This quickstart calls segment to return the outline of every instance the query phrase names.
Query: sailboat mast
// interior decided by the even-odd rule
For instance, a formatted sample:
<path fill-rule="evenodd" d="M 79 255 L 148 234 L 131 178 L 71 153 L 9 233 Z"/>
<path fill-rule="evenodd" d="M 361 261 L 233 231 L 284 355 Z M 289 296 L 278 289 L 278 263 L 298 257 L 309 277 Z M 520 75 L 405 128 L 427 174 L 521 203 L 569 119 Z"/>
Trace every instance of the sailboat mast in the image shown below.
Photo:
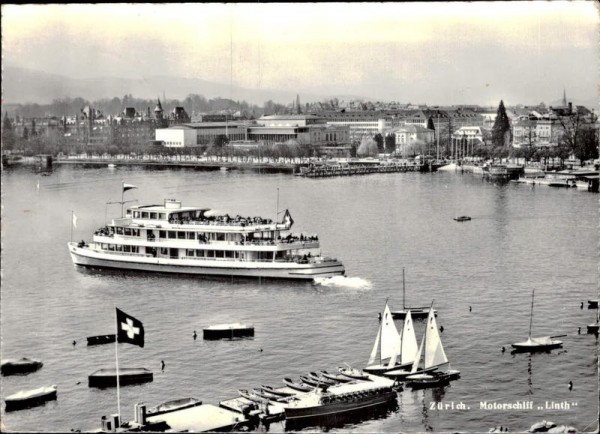
<path fill-rule="evenodd" d="M 534 297 L 534 289 L 532 292 L 532 301 L 531 308 L 530 321 L 529 334 L 529 338 L 531 338 L 531 334 L 532 324 L 533 315 Z"/>
<path fill-rule="evenodd" d="M 406 309 L 405 304 L 405 270 L 403 266 L 403 310 L 405 310 Z"/>

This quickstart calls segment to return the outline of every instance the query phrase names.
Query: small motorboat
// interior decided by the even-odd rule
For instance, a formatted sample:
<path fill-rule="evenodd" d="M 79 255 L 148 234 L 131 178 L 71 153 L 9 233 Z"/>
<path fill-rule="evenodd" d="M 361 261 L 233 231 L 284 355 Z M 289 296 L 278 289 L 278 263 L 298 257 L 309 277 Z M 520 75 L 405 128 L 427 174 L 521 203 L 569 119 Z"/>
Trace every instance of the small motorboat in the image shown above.
<path fill-rule="evenodd" d="M 36 389 L 25 391 L 20 391 L 5 398 L 6 411 L 10 411 L 28 408 L 41 405 L 48 401 L 57 399 L 57 386 L 53 385 L 48 387 L 43 387 Z"/>
<path fill-rule="evenodd" d="M 119 368 L 118 373 L 120 386 L 139 384 L 153 381 L 153 372 L 145 368 Z M 117 378 L 116 369 L 112 368 L 107 369 L 101 369 L 91 374 L 88 378 L 88 386 L 91 387 L 103 388 L 108 387 L 116 387 L 117 383 Z"/>
<path fill-rule="evenodd" d="M 184 409 L 198 406 L 202 405 L 202 401 L 198 400 L 194 398 L 190 397 L 191 398 L 185 398 L 174 400 L 167 401 L 149 409 L 145 412 L 147 416 L 154 416 L 168 413 Z"/>
<path fill-rule="evenodd" d="M 37 371 L 43 366 L 42 362 L 38 360 L 26 358 L 19 359 L 6 359 L 1 361 L 0 370 L 2 375 L 6 376 L 10 375 L 21 374 L 25 374 Z"/>
<path fill-rule="evenodd" d="M 352 379 L 343 375 L 339 374 L 333 374 L 329 373 L 326 371 L 321 371 L 322 376 L 331 380 L 335 381 L 339 383 L 346 383 L 352 381 Z"/>
<path fill-rule="evenodd" d="M 306 392 L 313 390 L 315 388 L 305 384 L 299 383 L 294 381 L 289 378 L 284 378 L 283 381 L 287 386 L 295 390 Z"/>
<path fill-rule="evenodd" d="M 259 396 L 253 392 L 249 391 L 245 389 L 239 389 L 238 392 L 240 396 L 247 399 L 256 402 L 263 403 L 267 403 L 270 401 L 269 400 L 260 396 Z"/>
<path fill-rule="evenodd" d="M 467 216 L 459 216 L 454 218 L 455 221 L 460 222 L 470 221 L 471 219 L 471 217 Z"/>
<path fill-rule="evenodd" d="M 270 386 L 264 385 L 261 386 L 261 387 L 263 391 L 276 395 L 282 396 L 283 397 L 296 395 L 296 393 L 288 392 L 278 389 L 276 389 Z"/>
<path fill-rule="evenodd" d="M 254 337 L 254 326 L 238 323 L 233 323 L 231 324 L 222 324 L 210 326 L 203 329 L 203 338 L 207 340 L 230 339 L 237 338 Z"/>
<path fill-rule="evenodd" d="M 309 378 L 315 381 L 320 382 L 320 384 L 330 385 L 334 385 L 337 384 L 337 381 L 332 380 L 325 377 L 315 372 L 310 372 L 308 375 Z"/>
<path fill-rule="evenodd" d="M 347 367 L 349 368 L 339 367 L 338 366 L 338 371 L 339 371 L 341 375 L 345 376 L 351 379 L 358 380 L 371 381 L 371 380 L 368 375 L 361 371 L 355 368 Z"/>
<path fill-rule="evenodd" d="M 588 300 L 588 309 L 597 309 L 599 305 L 599 300 L 595 299 L 597 300 Z"/>

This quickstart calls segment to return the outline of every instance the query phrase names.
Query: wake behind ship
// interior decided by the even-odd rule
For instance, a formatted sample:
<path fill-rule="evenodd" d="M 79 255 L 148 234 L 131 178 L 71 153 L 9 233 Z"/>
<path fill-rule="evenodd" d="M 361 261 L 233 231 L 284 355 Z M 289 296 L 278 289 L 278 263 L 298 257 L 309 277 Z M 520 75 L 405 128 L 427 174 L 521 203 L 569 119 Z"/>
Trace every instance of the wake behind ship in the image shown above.
<path fill-rule="evenodd" d="M 331 277 L 345 274 L 343 264 L 337 259 L 321 256 L 318 235 L 291 234 L 290 230 L 294 220 L 287 209 L 281 223 L 259 217 L 231 216 L 208 208 L 184 207 L 180 201 L 167 198 L 162 205 L 138 205 L 128 208 L 124 217 L 113 219 L 110 224 L 97 230 L 94 234 L 92 242 L 69 242 L 68 247 L 74 264 L 93 267 L 205 275 L 259 277 L 309 280 L 318 277 Z"/>

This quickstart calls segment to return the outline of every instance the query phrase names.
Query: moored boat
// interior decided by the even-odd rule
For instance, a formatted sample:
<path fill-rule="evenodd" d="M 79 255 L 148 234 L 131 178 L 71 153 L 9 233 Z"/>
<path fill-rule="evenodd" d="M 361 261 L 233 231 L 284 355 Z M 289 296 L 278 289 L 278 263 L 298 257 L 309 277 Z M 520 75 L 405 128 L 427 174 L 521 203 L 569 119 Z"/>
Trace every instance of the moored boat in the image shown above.
<path fill-rule="evenodd" d="M 413 307 L 415 306 L 408 307 L 406 306 L 405 297 L 405 271 L 403 267 L 403 279 L 402 283 L 403 293 L 403 306 L 402 310 L 394 311 L 391 312 L 394 319 L 404 319 L 409 310 L 413 319 L 420 319 L 427 318 L 431 307 L 427 306 L 423 307 Z M 437 317 L 437 312 L 435 309 L 434 313 Z"/>
<path fill-rule="evenodd" d="M 193 407 L 197 406 L 202 405 L 202 401 L 191 397 L 180 399 L 167 401 L 160 404 L 154 407 L 147 409 L 146 414 L 148 416 L 154 416 Z"/>
<path fill-rule="evenodd" d="M 403 326 L 399 334 L 396 328 L 390 311 L 386 303 L 386 307 L 380 325 L 380 329 L 375 342 L 367 365 L 364 369 L 365 372 L 381 375 L 389 371 L 394 371 L 412 367 L 418 348 L 410 309 L 405 317 Z M 381 345 L 380 358 L 380 363 L 375 363 L 378 345 Z M 388 360 L 384 363 L 383 364 L 383 360 Z M 386 348 L 384 352 L 384 345 Z"/>
<path fill-rule="evenodd" d="M 454 217 L 454 219 L 455 221 L 460 222 L 470 221 L 471 219 L 471 217 L 462 215 L 464 216 L 460 216 Z"/>
<path fill-rule="evenodd" d="M 119 382 L 119 386 L 138 384 L 153 381 L 153 372 L 145 368 L 119 368 L 118 372 Z M 88 386 L 98 388 L 113 387 L 117 387 L 117 373 L 115 368 L 109 368 L 96 371 L 88 377 Z"/>
<path fill-rule="evenodd" d="M 397 384 L 394 381 L 380 377 L 372 377 L 371 381 L 367 382 L 363 381 L 335 385 L 330 387 L 325 391 L 316 389 L 299 397 L 297 401 L 291 402 L 285 406 L 285 412 L 286 420 L 290 420 L 321 417 L 368 409 L 397 399 L 397 394 L 393 387 Z"/>
<path fill-rule="evenodd" d="M 283 381 L 286 385 L 292 389 L 297 390 L 302 392 L 306 392 L 310 391 L 315 388 L 306 384 L 296 382 L 287 377 L 283 379 Z"/>
<path fill-rule="evenodd" d="M 262 385 L 261 387 L 263 391 L 265 391 L 275 395 L 284 396 L 291 396 L 296 395 L 298 391 L 292 392 L 290 390 L 290 392 L 279 389 L 274 388 L 271 386 L 266 385 Z"/>
<path fill-rule="evenodd" d="M 91 242 L 69 242 L 68 247 L 74 264 L 82 266 L 128 270 L 222 276 L 257 277 L 310 280 L 319 277 L 331 277 L 345 274 L 344 266 L 340 261 L 321 255 L 318 236 L 290 233 L 294 221 L 287 209 L 281 222 L 275 222 L 268 218 L 235 216 L 207 208 L 197 207 L 184 207 L 180 201 L 166 199 L 163 205 L 136 205 L 127 209 L 124 217 L 113 219 L 110 224 L 97 230 Z M 124 185 L 124 189 L 135 187 Z"/>
<path fill-rule="evenodd" d="M 456 370 L 449 370 L 449 361 L 445 353 L 438 330 L 435 316 L 431 310 L 427 320 L 426 329 L 412 367 L 410 375 L 406 376 L 406 385 L 414 389 L 444 386 L 452 380 L 459 378 L 460 372 Z M 421 367 L 421 372 L 418 371 Z"/>
<path fill-rule="evenodd" d="M 26 358 L 21 358 L 19 359 L 5 359 L 1 361 L 0 370 L 1 374 L 5 376 L 19 374 L 25 374 L 37 371 L 43 366 L 42 362 L 38 360 Z"/>
<path fill-rule="evenodd" d="M 352 381 L 352 379 L 341 374 L 333 374 L 326 371 L 321 371 L 321 373 L 324 377 L 332 380 L 337 382 L 344 383 Z"/>
<path fill-rule="evenodd" d="M 116 339 L 116 335 L 114 334 L 109 334 L 105 335 L 100 335 L 87 337 L 87 346 L 101 345 L 105 344 L 114 343 Z"/>
<path fill-rule="evenodd" d="M 520 352 L 528 352 L 547 351 L 562 347 L 562 341 L 555 339 L 557 336 L 550 336 L 534 338 L 531 337 L 531 333 L 533 317 L 534 297 L 534 291 L 532 291 L 532 298 L 530 318 L 530 323 L 528 339 L 525 341 L 511 344 L 515 351 Z"/>
<path fill-rule="evenodd" d="M 10 395 L 5 398 L 5 407 L 6 411 L 10 411 L 33 407 L 36 406 L 41 405 L 48 401 L 57 399 L 57 386 L 53 385 L 48 387 L 43 387 L 36 389 L 25 391 L 21 391 L 14 394 Z"/>
<path fill-rule="evenodd" d="M 339 370 L 340 374 L 349 378 L 352 380 L 359 380 L 370 381 L 370 378 L 368 374 L 363 371 L 359 370 L 355 368 L 348 367 L 346 368 L 342 367 L 338 367 L 338 372 Z"/>
<path fill-rule="evenodd" d="M 592 300 L 594 299 L 590 299 L 589 301 L 588 299 L 588 309 L 598 309 L 599 305 L 599 301 L 598 299 Z"/>

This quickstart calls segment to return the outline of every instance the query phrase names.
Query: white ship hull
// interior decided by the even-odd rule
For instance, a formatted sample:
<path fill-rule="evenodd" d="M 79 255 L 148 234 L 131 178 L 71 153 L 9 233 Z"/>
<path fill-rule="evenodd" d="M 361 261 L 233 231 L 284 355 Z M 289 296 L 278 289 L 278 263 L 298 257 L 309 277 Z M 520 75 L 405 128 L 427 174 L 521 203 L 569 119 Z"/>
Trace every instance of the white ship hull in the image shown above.
<path fill-rule="evenodd" d="M 157 258 L 140 255 L 117 255 L 80 247 L 74 241 L 68 244 L 72 260 L 75 265 L 85 266 L 97 268 L 106 268 L 152 272 L 187 274 L 214 276 L 233 276 L 309 280 L 319 277 L 331 277 L 344 274 L 345 270 L 341 262 L 332 260 L 328 261 L 301 264 L 292 262 L 280 262 L 224 261 L 212 261 L 206 260 Z"/>

